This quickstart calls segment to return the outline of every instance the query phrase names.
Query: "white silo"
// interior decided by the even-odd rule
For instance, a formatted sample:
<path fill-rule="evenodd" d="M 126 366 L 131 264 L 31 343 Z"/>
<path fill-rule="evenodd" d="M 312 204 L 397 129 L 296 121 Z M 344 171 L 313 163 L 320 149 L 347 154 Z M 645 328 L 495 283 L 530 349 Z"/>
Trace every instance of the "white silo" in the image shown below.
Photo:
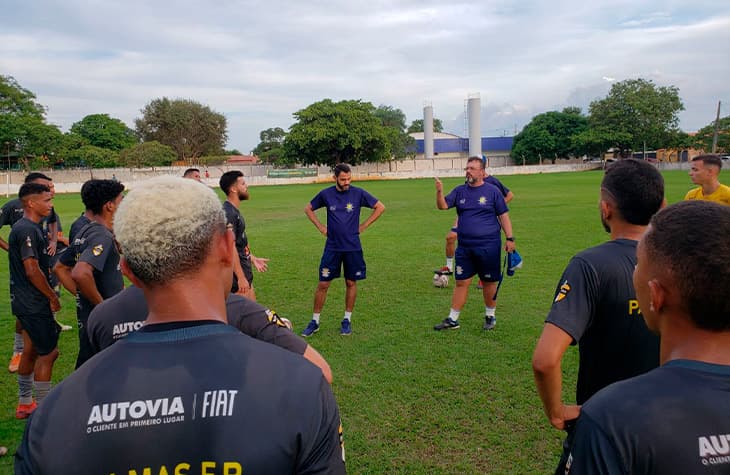
<path fill-rule="evenodd" d="M 424 129 L 424 158 L 429 159 L 434 159 L 434 142 L 433 119 L 433 108 L 430 103 L 426 103 L 423 110 L 424 117 L 423 121 Z"/>
<path fill-rule="evenodd" d="M 469 157 L 475 156 L 480 157 L 482 156 L 481 140 L 480 109 L 480 98 L 479 93 L 469 94 L 467 102 L 468 127 L 469 133 Z"/>

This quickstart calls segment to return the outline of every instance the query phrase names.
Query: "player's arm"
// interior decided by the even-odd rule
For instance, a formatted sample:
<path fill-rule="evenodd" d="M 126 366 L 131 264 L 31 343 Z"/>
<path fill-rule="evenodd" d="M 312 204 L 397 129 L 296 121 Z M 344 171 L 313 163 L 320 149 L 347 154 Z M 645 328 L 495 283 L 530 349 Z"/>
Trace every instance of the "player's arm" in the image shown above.
<path fill-rule="evenodd" d="M 444 210 L 448 209 L 448 205 L 446 202 L 443 192 L 443 185 L 438 177 L 434 177 L 435 181 L 436 193 L 436 205 L 437 209 Z"/>
<path fill-rule="evenodd" d="M 58 242 L 62 243 L 64 246 L 69 247 L 70 243 L 68 238 L 64 236 L 62 231 L 58 231 L 57 236 L 57 238 Z"/>
<path fill-rule="evenodd" d="M 57 312 L 61 309 L 60 302 L 58 297 L 51 287 L 46 277 L 39 267 L 38 260 L 32 257 L 28 257 L 23 260 L 24 271 L 29 281 L 49 300 L 52 312 Z"/>
<path fill-rule="evenodd" d="M 498 216 L 499 221 L 506 238 L 505 245 L 505 250 L 508 252 L 514 252 L 515 248 L 514 236 L 512 228 L 511 220 L 509 216 L 508 211 Z"/>
<path fill-rule="evenodd" d="M 514 197 L 514 195 L 512 191 L 508 191 L 506 195 L 504 195 L 504 197 L 505 203 L 509 203 Z"/>
<path fill-rule="evenodd" d="M 240 261 L 240 257 L 237 250 L 234 245 L 232 258 L 233 262 L 233 271 L 236 276 L 237 280 L 238 290 L 236 293 L 240 295 L 247 295 L 251 289 L 250 284 L 244 274 L 242 268 Z"/>
<path fill-rule="evenodd" d="M 547 416 L 551 424 L 556 428 L 561 430 L 565 429 L 565 422 L 577 418 L 580 411 L 580 406 L 574 405 L 565 405 L 562 400 L 562 371 L 561 364 L 564 353 L 572 342 L 572 337 L 567 333 L 557 326 L 550 323 L 546 323 L 535 349 L 532 362 L 533 370 L 536 386 Z"/>
<path fill-rule="evenodd" d="M 48 248 L 48 254 L 52 256 L 55 255 L 57 247 L 58 241 L 58 225 L 57 221 L 53 221 L 48 223 L 48 231 L 49 237 Z"/>
<path fill-rule="evenodd" d="M 73 268 L 65 264 L 60 260 L 57 261 L 52 270 L 61 283 L 72 295 L 76 295 L 77 289 L 75 281 L 72 277 L 71 272 Z"/>
<path fill-rule="evenodd" d="M 332 372 L 330 366 L 320 353 L 316 350 L 310 345 L 307 346 L 302 356 L 321 369 L 324 377 L 328 382 L 328 383 L 332 384 L 333 378 Z"/>
<path fill-rule="evenodd" d="M 93 273 L 95 268 L 87 262 L 83 261 L 78 261 L 71 271 L 71 276 L 76 285 L 78 292 L 82 295 L 93 305 L 97 305 L 103 301 L 103 298 L 97 288 Z"/>
<path fill-rule="evenodd" d="M 373 211 L 369 217 L 359 226 L 359 232 L 362 233 L 385 212 L 385 206 L 379 200 L 373 207 Z"/>
<path fill-rule="evenodd" d="M 268 269 L 268 264 L 269 259 L 267 258 L 257 257 L 252 254 L 249 255 L 251 262 L 258 272 L 266 272 Z"/>
<path fill-rule="evenodd" d="M 319 232 L 325 236 L 327 236 L 327 227 L 322 224 L 319 220 L 310 202 L 305 206 L 304 211 L 309 220 L 312 222 L 319 231 Z"/>
<path fill-rule="evenodd" d="M 5 252 L 9 251 L 9 245 L 7 241 L 1 237 L 0 238 L 0 248 L 2 248 Z"/>

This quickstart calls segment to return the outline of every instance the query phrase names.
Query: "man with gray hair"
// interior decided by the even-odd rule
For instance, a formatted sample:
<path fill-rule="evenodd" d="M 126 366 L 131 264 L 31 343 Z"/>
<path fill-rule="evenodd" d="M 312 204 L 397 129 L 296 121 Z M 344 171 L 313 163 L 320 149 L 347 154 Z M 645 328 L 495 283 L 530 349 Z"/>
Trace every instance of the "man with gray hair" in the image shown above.
<path fill-rule="evenodd" d="M 334 396 L 320 369 L 295 354 L 248 337 L 226 323 L 225 297 L 230 291 L 233 272 L 234 236 L 226 227 L 225 215 L 214 191 L 199 183 L 181 178 L 161 177 L 136 186 L 124 199 L 115 217 L 114 230 L 123 254 L 122 266 L 132 282 L 142 289 L 150 311 L 145 326 L 95 356 L 53 390 L 31 418 L 16 456 L 16 473 L 175 473 L 345 473 L 340 416 Z"/>

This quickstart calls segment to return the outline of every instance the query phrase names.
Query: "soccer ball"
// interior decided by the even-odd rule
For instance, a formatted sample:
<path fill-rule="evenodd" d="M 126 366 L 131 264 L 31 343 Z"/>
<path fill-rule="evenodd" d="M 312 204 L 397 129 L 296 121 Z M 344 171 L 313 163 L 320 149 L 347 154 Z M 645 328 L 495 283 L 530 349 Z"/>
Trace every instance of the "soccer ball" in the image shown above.
<path fill-rule="evenodd" d="M 433 285 L 438 288 L 444 288 L 448 286 L 449 280 L 447 275 L 443 275 L 435 274 L 433 276 Z"/>

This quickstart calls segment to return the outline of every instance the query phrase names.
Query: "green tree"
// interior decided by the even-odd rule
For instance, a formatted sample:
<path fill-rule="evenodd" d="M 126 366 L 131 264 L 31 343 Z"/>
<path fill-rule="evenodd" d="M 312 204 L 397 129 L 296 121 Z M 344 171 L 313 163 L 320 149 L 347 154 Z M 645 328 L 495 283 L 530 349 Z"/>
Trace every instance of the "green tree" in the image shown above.
<path fill-rule="evenodd" d="M 139 142 L 134 131 L 125 125 L 120 119 L 112 118 L 107 114 L 94 114 L 85 116 L 81 121 L 72 124 L 70 131 L 88 140 L 89 144 L 102 148 L 118 151 L 133 146 Z"/>
<path fill-rule="evenodd" d="M 36 102 L 36 96 L 30 91 L 24 88 L 11 76 L 0 75 L 0 115 L 12 114 L 18 116 L 32 116 L 42 120 L 45 116 L 45 108 Z"/>
<path fill-rule="evenodd" d="M 413 121 L 409 127 L 408 126 L 407 132 L 410 133 L 424 132 L 424 123 L 423 119 L 418 119 Z M 443 125 L 440 119 L 434 117 L 433 122 L 433 128 L 434 132 L 443 132 Z"/>
<path fill-rule="evenodd" d="M 589 128 L 579 133 L 572 137 L 573 146 L 577 155 L 586 155 L 590 157 L 601 157 L 616 141 L 629 140 L 629 137 L 620 133 L 613 133 L 607 130 L 589 127 Z"/>
<path fill-rule="evenodd" d="M 162 144 L 156 141 L 149 141 L 134 146 L 121 151 L 119 157 L 119 164 L 126 167 L 133 168 L 168 166 L 172 164 L 176 158 L 176 153 L 171 147 Z"/>
<path fill-rule="evenodd" d="M 701 128 L 693 138 L 692 143 L 696 148 L 702 149 L 708 153 L 712 152 L 712 146 L 715 127 L 715 122 L 713 122 L 702 128 Z M 720 118 L 719 123 L 717 145 L 716 153 L 730 153 L 730 116 Z"/>
<path fill-rule="evenodd" d="M 574 137 L 588 129 L 588 119 L 581 114 L 579 108 L 565 108 L 562 112 L 552 111 L 537 115 L 531 121 L 514 139 L 511 155 L 516 159 L 524 158 L 526 163 L 536 163 L 540 161 L 540 157 L 553 161 L 557 158 L 565 158 L 576 155 L 577 151 Z"/>
<path fill-rule="evenodd" d="M 404 158 L 414 149 L 415 141 L 406 131 L 406 115 L 399 109 L 384 105 L 380 105 L 373 113 L 380 120 L 382 125 L 386 128 L 386 131 L 390 145 L 390 151 L 393 157 Z"/>
<path fill-rule="evenodd" d="M 643 149 L 645 143 L 647 149 L 662 148 L 678 130 L 679 114 L 684 108 L 677 88 L 673 86 L 658 87 L 652 81 L 639 78 L 622 81 L 613 85 L 606 98 L 592 102 L 590 106 L 589 122 L 592 128 L 601 129 L 605 135 L 614 134 L 612 146 L 618 149 L 622 156 L 628 156 L 631 151 Z"/>
<path fill-rule="evenodd" d="M 334 166 L 338 163 L 345 162 L 355 165 L 365 162 L 387 161 L 393 158 L 392 137 L 380 119 L 374 113 L 376 109 L 371 103 L 358 100 L 347 100 L 336 102 L 326 98 L 295 113 L 296 122 L 291 126 L 284 143 L 285 158 L 291 162 Z"/>
<path fill-rule="evenodd" d="M 263 163 L 274 164 L 281 163 L 284 155 L 283 144 L 287 133 L 280 127 L 272 128 L 266 129 L 260 132 L 260 143 L 253 149 L 252 153 L 260 158 Z"/>
<path fill-rule="evenodd" d="M 90 145 L 85 145 L 77 149 L 70 151 L 65 160 L 66 164 L 70 166 L 93 168 L 111 168 L 119 166 L 119 156 L 118 152 Z"/>
<path fill-rule="evenodd" d="M 193 163 L 199 157 L 205 155 L 221 155 L 227 140 L 227 124 L 225 116 L 212 110 L 206 106 L 191 100 L 177 99 L 171 100 L 164 97 L 152 101 L 141 110 L 143 116 L 135 120 L 136 132 L 143 141 L 157 141 L 174 149 L 179 159 Z"/>

